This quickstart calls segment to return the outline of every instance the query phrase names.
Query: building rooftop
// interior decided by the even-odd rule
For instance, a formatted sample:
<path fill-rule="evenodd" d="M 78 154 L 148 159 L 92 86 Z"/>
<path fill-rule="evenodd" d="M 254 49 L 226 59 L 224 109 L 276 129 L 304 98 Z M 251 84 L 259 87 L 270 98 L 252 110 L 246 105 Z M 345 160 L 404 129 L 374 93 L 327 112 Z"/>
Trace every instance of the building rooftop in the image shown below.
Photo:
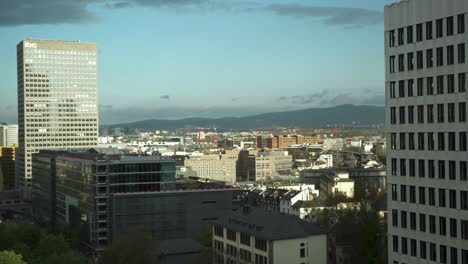
<path fill-rule="evenodd" d="M 316 224 L 304 221 L 292 215 L 281 214 L 277 212 L 271 212 L 261 208 L 245 207 L 233 212 L 229 215 L 222 217 L 214 222 L 216 223 L 233 230 L 252 235 L 258 238 L 268 240 L 282 240 L 299 238 L 318 235 L 324 235 L 327 233 Z"/>

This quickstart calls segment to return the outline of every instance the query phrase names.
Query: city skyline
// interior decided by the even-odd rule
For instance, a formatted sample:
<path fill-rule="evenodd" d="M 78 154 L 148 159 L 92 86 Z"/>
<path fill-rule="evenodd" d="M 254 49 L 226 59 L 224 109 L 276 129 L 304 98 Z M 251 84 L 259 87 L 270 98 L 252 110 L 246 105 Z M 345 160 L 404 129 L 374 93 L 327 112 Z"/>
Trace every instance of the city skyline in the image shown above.
<path fill-rule="evenodd" d="M 77 40 L 97 42 L 99 47 L 100 120 L 105 124 L 152 118 L 164 118 L 242 116 L 264 112 L 333 106 L 345 103 L 383 105 L 384 59 L 382 54 L 383 5 L 392 1 L 362 1 L 358 3 L 346 1 L 316 1 L 312 4 L 304 1 L 233 2 L 209 1 L 136 1 L 118 2 L 89 0 L 78 3 L 66 3 L 42 0 L 20 5 L 13 3 L 0 3 L 0 10 L 8 10 L 0 21 L 0 53 L 5 60 L 0 66 L 0 77 L 4 80 L 0 102 L 0 121 L 16 122 L 16 80 L 14 46 L 20 40 L 26 38 Z"/>

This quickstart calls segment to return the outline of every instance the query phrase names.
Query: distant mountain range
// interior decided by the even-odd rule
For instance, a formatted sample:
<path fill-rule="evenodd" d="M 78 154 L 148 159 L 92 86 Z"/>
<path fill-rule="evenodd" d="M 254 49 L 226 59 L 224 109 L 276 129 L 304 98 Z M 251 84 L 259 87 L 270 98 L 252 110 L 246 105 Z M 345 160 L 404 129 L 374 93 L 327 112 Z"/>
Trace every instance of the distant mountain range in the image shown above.
<path fill-rule="evenodd" d="M 348 104 L 329 108 L 314 108 L 283 112 L 275 112 L 243 117 L 205 118 L 190 118 L 175 120 L 159 120 L 155 119 L 126 123 L 103 126 L 110 128 L 128 128 L 146 130 L 171 130 L 180 128 L 201 127 L 215 127 L 221 129 L 252 129 L 266 127 L 310 128 L 323 128 L 336 125 L 343 127 L 352 127 L 380 125 L 384 123 L 384 106 L 372 106 L 352 105 Z"/>

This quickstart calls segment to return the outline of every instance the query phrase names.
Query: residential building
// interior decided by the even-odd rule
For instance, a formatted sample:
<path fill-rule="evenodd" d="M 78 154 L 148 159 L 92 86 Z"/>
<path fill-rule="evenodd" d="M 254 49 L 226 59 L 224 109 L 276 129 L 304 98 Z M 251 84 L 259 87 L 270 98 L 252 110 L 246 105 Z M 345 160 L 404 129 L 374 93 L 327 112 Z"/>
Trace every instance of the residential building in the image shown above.
<path fill-rule="evenodd" d="M 389 263 L 397 264 L 424 263 L 468 263 L 468 207 L 467 162 L 468 158 L 467 135 L 467 81 L 468 65 L 466 59 L 466 43 L 468 39 L 468 2 L 464 0 L 407 0 L 385 6 L 386 116 L 387 142 L 389 146 L 387 151 L 388 211 L 388 249 Z"/>
<path fill-rule="evenodd" d="M 237 163 L 239 156 L 239 151 L 233 150 L 228 150 L 224 152 L 219 154 L 196 156 L 191 156 L 187 159 L 184 160 L 184 165 L 193 169 L 191 170 L 197 171 L 197 176 L 200 178 L 216 180 L 231 183 L 235 183 L 237 180 Z"/>
<path fill-rule="evenodd" d="M 5 146 L 10 147 L 18 144 L 18 125 L 0 125 L 0 146 Z"/>
<path fill-rule="evenodd" d="M 260 181 L 274 178 L 278 172 L 285 172 L 289 173 L 292 168 L 292 156 L 286 151 L 280 151 L 266 152 L 262 151 L 257 153 L 255 157 L 255 180 Z"/>
<path fill-rule="evenodd" d="M 327 263 L 327 242 L 326 233 L 321 229 L 316 224 L 304 221 L 292 215 L 286 215 L 276 212 L 272 212 L 259 208 L 251 208 L 245 205 L 245 207 L 222 217 L 214 222 L 212 233 L 213 233 L 213 246 L 214 252 L 213 263 L 217 264 L 232 263 L 258 263 L 265 264 L 302 263 L 312 263 L 323 264 Z"/>
<path fill-rule="evenodd" d="M 328 169 L 320 170 L 309 169 L 305 169 L 300 172 L 301 182 L 307 184 L 314 184 L 320 192 L 320 193 L 328 195 L 328 194 L 341 193 L 351 198 L 354 197 L 354 187 L 355 183 L 353 179 L 350 179 L 348 172 L 339 170 Z"/>
<path fill-rule="evenodd" d="M 266 148 L 272 149 L 273 148 L 285 148 L 290 147 L 294 145 L 314 145 L 322 142 L 322 136 L 318 134 L 313 136 L 293 135 L 280 135 L 269 137 L 257 136 L 257 148 L 261 149 Z"/>
<path fill-rule="evenodd" d="M 32 175 L 32 154 L 44 149 L 84 149 L 97 146 L 98 142 L 98 113 L 97 70 L 97 51 L 95 43 L 82 43 L 78 41 L 60 41 L 27 39 L 20 42 L 17 46 L 18 98 L 18 144 L 16 174 L 16 186 L 25 191 L 25 196 L 29 197 Z"/>

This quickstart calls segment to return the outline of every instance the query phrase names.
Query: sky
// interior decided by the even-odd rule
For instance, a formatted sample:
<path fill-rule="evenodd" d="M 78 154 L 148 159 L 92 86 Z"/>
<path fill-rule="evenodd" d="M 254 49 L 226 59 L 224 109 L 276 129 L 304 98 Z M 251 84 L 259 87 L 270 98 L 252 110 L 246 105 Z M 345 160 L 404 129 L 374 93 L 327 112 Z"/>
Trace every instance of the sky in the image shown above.
<path fill-rule="evenodd" d="M 99 104 L 101 124 L 107 124 L 150 119 L 175 119 L 189 117 L 243 116 L 267 112 L 334 106 L 343 104 L 384 105 L 384 75 L 383 6 L 395 1 L 388 0 L 206 0 L 0 0 L 0 121 L 16 123 L 17 101 L 16 46 L 22 39 L 29 38 L 68 40 L 80 40 L 84 42 L 96 42 L 98 48 Z"/>

